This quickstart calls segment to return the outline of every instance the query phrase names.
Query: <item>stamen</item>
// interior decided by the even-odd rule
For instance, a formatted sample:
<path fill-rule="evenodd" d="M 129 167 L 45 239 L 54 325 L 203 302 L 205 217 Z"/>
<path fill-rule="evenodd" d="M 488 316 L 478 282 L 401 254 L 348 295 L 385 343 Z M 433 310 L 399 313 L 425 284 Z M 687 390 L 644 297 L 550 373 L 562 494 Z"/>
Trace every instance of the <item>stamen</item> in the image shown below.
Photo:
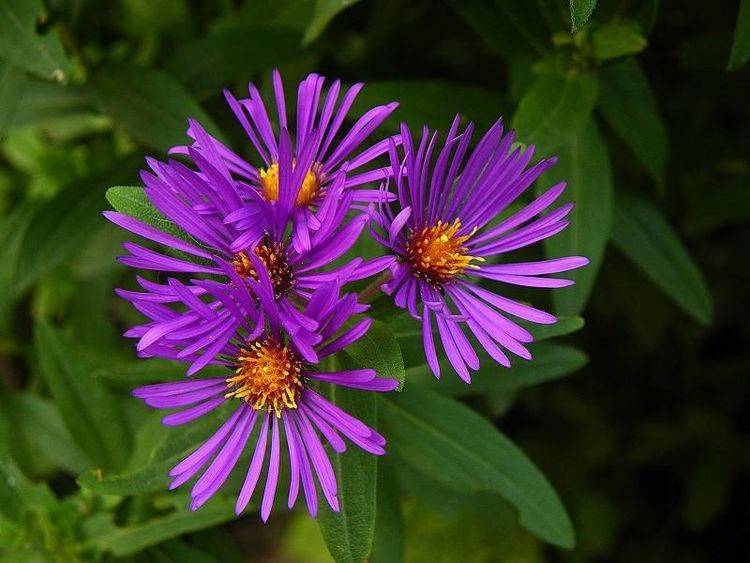
<path fill-rule="evenodd" d="M 266 409 L 279 417 L 284 408 L 297 409 L 297 400 L 302 389 L 302 376 L 303 364 L 291 348 L 280 343 L 272 336 L 261 341 L 256 341 L 247 348 L 241 348 L 237 358 L 237 368 L 234 376 L 226 379 L 227 386 L 231 390 L 225 394 L 226 398 L 237 398 L 243 400 L 255 410 Z"/>
<path fill-rule="evenodd" d="M 295 282 L 294 273 L 288 262 L 284 244 L 279 242 L 272 243 L 267 239 L 263 244 L 259 244 L 254 248 L 254 253 L 264 265 L 268 272 L 277 297 L 283 294 L 293 287 Z M 232 262 L 235 271 L 241 276 L 248 277 L 258 281 L 258 276 L 246 251 L 242 251 L 237 254 Z"/>
<path fill-rule="evenodd" d="M 456 236 L 462 225 L 460 219 L 456 219 L 451 223 L 439 221 L 432 227 L 426 227 L 419 231 L 411 231 L 406 244 L 406 249 L 409 262 L 415 274 L 431 284 L 439 286 L 451 280 L 462 273 L 468 268 L 476 268 L 480 266 L 470 263 L 474 260 L 482 262 L 483 258 L 466 254 L 467 248 L 463 245 L 478 231 L 476 226 L 468 235 Z"/>
<path fill-rule="evenodd" d="M 297 197 L 297 205 L 309 205 L 315 198 L 318 194 L 321 182 L 320 181 L 319 165 L 314 164 L 306 173 Z M 279 196 L 279 167 L 278 163 L 274 163 L 266 169 L 259 169 L 259 178 L 263 194 L 268 201 L 277 201 Z"/>

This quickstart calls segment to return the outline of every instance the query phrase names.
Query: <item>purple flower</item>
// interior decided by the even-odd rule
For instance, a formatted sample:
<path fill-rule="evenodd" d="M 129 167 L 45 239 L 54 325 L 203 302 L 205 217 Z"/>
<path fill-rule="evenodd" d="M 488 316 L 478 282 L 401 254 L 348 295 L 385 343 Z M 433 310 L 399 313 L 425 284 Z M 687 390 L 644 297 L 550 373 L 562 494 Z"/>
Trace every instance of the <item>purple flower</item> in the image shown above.
<path fill-rule="evenodd" d="M 350 180 L 344 170 L 361 167 L 387 150 L 386 142 L 379 142 L 347 165 L 342 162 L 396 106 L 391 104 L 368 111 L 334 149 L 330 145 L 361 85 L 351 87 L 334 116 L 339 83 L 333 84 L 318 120 L 314 110 L 321 92 L 323 79 L 312 74 L 299 88 L 297 145 L 304 147 L 298 156 L 292 149 L 291 138 L 283 127 L 278 147 L 268 135 L 271 123 L 256 120 L 267 114 L 254 86 L 250 85 L 251 99 L 237 102 L 228 94 L 233 109 L 245 108 L 269 145 L 263 149 L 245 116 L 241 118 L 261 155 L 270 154 L 279 161 L 267 171 L 257 171 L 190 119 L 188 131 L 195 143 L 172 150 L 190 157 L 196 170 L 176 160 L 165 162 L 147 159 L 151 171 L 141 173 L 149 201 L 170 221 L 190 236 L 189 241 L 118 212 L 104 212 L 107 218 L 118 225 L 168 248 L 165 254 L 128 241 L 124 246 L 130 254 L 119 258 L 124 264 L 141 269 L 214 277 L 213 281 L 191 279 L 187 285 L 171 279 L 166 286 L 138 278 L 143 291 L 117 291 L 151 320 L 132 329 L 125 334 L 139 338 L 138 350 L 141 355 L 193 359 L 187 374 L 193 374 L 213 360 L 215 350 L 232 337 L 231 327 L 236 319 L 227 308 L 219 282 L 235 283 L 257 276 L 247 255 L 258 256 L 270 273 L 280 307 L 282 325 L 291 333 L 316 330 L 316 323 L 300 312 L 294 302 L 308 298 L 319 285 L 334 282 L 341 284 L 370 277 L 388 267 L 393 259 L 388 257 L 365 261 L 359 257 L 332 269 L 331 265 L 353 246 L 368 220 L 368 214 L 363 212 L 346 221 L 351 208 L 373 200 L 380 191 L 353 189 L 365 182 L 386 177 L 389 169 L 366 172 Z M 317 169 L 314 193 L 301 197 L 312 185 L 294 162 Z M 178 351 L 169 342 L 180 341 L 186 332 L 194 335 L 197 342 Z M 214 327 L 204 323 L 204 306 L 220 314 Z M 281 123 L 286 125 L 283 97 L 277 97 Z M 274 83 L 280 96 L 280 77 L 274 73 Z M 275 175 L 276 186 L 271 191 L 269 174 Z M 206 305 L 201 299 L 206 294 L 212 301 Z M 198 343 L 206 343 L 200 354 Z"/>
<path fill-rule="evenodd" d="M 363 185 L 385 179 L 391 168 L 366 169 L 374 160 L 386 153 L 390 142 L 399 142 L 398 136 L 377 142 L 353 155 L 398 105 L 394 102 L 369 109 L 343 134 L 342 125 L 363 85 L 359 83 L 350 87 L 339 100 L 342 85 L 337 79 L 323 96 L 325 78 L 313 73 L 299 84 L 296 105 L 296 126 L 292 129 L 288 120 L 285 95 L 280 74 L 274 69 L 272 79 L 278 128 L 276 133 L 257 87 L 251 82 L 248 86 L 249 98 L 237 100 L 227 89 L 224 93 L 229 105 L 266 167 L 256 168 L 215 139 L 200 135 L 191 128 L 188 132 L 194 140 L 192 147 L 176 147 L 170 152 L 186 154 L 194 149 L 213 161 L 219 159 L 238 181 L 243 199 L 248 205 L 231 216 L 232 222 L 242 222 L 243 235 L 234 242 L 233 249 L 238 250 L 253 246 L 268 231 L 274 240 L 279 241 L 289 223 L 293 224 L 292 244 L 299 253 L 310 249 L 312 232 L 317 231 L 325 219 L 325 201 L 345 194 L 357 206 L 378 200 L 379 192 L 374 189 L 360 189 Z M 344 170 L 348 174 L 339 190 L 331 190 L 331 184 Z M 263 206 L 263 202 L 275 204 Z"/>
<path fill-rule="evenodd" d="M 384 454 L 386 441 L 380 434 L 327 400 L 317 389 L 320 383 L 380 392 L 397 388 L 398 381 L 376 377 L 373 369 L 330 371 L 317 365 L 324 359 L 354 342 L 368 330 L 372 320 L 365 318 L 342 330 L 351 317 L 367 309 L 351 294 L 340 296 L 338 286 L 334 283 L 319 286 L 305 307 L 305 317 L 316 320 L 317 328 L 312 339 L 300 340 L 287 333 L 279 321 L 280 313 L 268 273 L 250 281 L 251 290 L 259 299 L 264 320 L 260 330 L 226 343 L 216 352 L 220 361 L 233 369 L 226 376 L 157 384 L 138 388 L 132 393 L 154 409 L 177 409 L 162 420 L 169 426 L 188 423 L 230 401 L 239 405 L 212 436 L 170 471 L 172 490 L 197 476 L 191 490 L 191 510 L 196 510 L 211 498 L 224 484 L 246 447 L 254 427 L 259 427 L 251 461 L 236 502 L 237 514 L 244 510 L 257 487 L 264 465 L 268 468 L 261 504 L 261 518 L 267 520 L 274 505 L 284 440 L 288 451 L 290 474 L 288 507 L 294 506 L 301 487 L 311 516 L 317 513 L 316 477 L 325 498 L 334 511 L 339 510 L 336 477 L 324 446 L 326 441 L 335 452 L 342 453 L 347 448 L 342 436 L 374 456 Z M 230 286 L 229 298 L 239 304 L 247 299 L 244 286 Z M 255 257 L 253 265 L 263 271 L 263 264 Z"/>
<path fill-rule="evenodd" d="M 556 159 L 545 159 L 528 168 L 535 148 L 513 148 L 514 132 L 503 133 L 502 121 L 498 120 L 481 139 L 472 153 L 467 157 L 474 124 L 459 134 L 459 119 L 457 115 L 434 162 L 437 135 L 424 128 L 418 147 L 405 124 L 401 129 L 403 157 L 394 143 L 389 150 L 400 210 L 392 212 L 389 204 L 382 202 L 373 219 L 381 231 L 372 234 L 399 258 L 391 268 L 392 278 L 382 289 L 394 297 L 395 304 L 422 321 L 425 355 L 434 375 L 441 377 L 433 331 L 433 318 L 445 353 L 460 377 L 467 383 L 471 381 L 469 370 L 479 369 L 479 358 L 462 328 L 464 323 L 484 350 L 500 364 L 510 367 L 507 350 L 527 360 L 532 356 L 524 344 L 534 340 L 530 333 L 510 319 L 508 315 L 536 323 L 549 324 L 557 321 L 553 315 L 480 287 L 476 278 L 529 287 L 559 288 L 573 284 L 570 280 L 545 276 L 578 268 L 589 263 L 585 257 L 569 257 L 530 262 L 494 264 L 493 257 L 524 248 L 556 234 L 568 225 L 566 218 L 573 204 L 566 204 L 547 211 L 566 188 L 564 183 L 557 184 L 519 209 L 501 217 Z"/>

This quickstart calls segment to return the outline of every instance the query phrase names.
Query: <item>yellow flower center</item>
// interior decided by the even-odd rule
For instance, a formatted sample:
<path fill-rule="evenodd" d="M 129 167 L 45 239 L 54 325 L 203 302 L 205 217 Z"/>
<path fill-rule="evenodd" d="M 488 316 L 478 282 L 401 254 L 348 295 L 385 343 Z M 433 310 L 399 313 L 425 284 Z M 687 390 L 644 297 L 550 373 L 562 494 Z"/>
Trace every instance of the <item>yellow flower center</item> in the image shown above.
<path fill-rule="evenodd" d="M 468 235 L 456 236 L 461 227 L 461 221 L 457 219 L 452 223 L 438 221 L 434 226 L 424 228 L 420 231 L 412 231 L 409 236 L 406 245 L 407 254 L 410 265 L 416 274 L 434 285 L 440 285 L 451 280 L 468 268 L 479 268 L 477 264 L 471 264 L 472 260 L 485 261 L 480 257 L 471 256 L 467 254 L 467 249 L 464 245 L 476 232 L 476 227 Z"/>
<path fill-rule="evenodd" d="M 278 163 L 274 163 L 266 169 L 259 169 L 260 182 L 263 194 L 268 201 L 277 201 L 279 196 L 279 168 Z M 319 174 L 316 172 L 317 166 L 313 165 L 306 173 L 297 197 L 297 205 L 309 205 L 317 195 L 320 187 L 320 181 Z"/>
<path fill-rule="evenodd" d="M 253 251 L 267 269 L 276 295 L 278 297 L 294 286 L 294 275 L 292 269 L 288 263 L 284 245 L 280 243 L 271 243 L 267 241 L 263 244 L 258 244 Z M 248 277 L 258 281 L 258 276 L 246 251 L 240 251 L 235 257 L 232 264 L 236 272 L 241 276 Z"/>
<path fill-rule="evenodd" d="M 275 338 L 269 337 L 262 341 L 256 341 L 247 348 L 241 348 L 237 360 L 235 375 L 225 380 L 230 391 L 224 395 L 228 398 L 234 397 L 243 400 L 254 409 L 259 410 L 264 408 L 280 417 L 284 408 L 297 408 L 297 400 L 302 388 L 302 363 L 288 346 L 282 346 Z"/>

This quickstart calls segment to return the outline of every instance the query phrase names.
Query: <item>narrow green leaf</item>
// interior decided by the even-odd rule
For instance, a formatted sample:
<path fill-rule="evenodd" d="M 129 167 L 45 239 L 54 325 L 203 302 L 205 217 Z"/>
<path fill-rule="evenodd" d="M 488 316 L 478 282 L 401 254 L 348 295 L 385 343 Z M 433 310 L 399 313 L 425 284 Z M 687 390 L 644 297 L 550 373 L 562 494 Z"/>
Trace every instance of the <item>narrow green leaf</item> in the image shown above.
<path fill-rule="evenodd" d="M 18 296 L 16 289 L 17 270 L 21 257 L 22 241 L 31 224 L 34 213 L 35 207 L 27 204 L 17 208 L 0 222 L 0 286 L 7 288 L 0 292 L 0 334 L 4 333 L 9 327 L 13 314 L 13 306 Z"/>
<path fill-rule="evenodd" d="M 597 97 L 597 78 L 589 73 L 570 71 L 564 75 L 556 72 L 546 72 L 538 76 L 530 89 L 521 100 L 513 120 L 513 127 L 517 133 L 519 142 L 526 144 L 536 144 L 537 156 L 548 156 L 560 149 L 582 130 L 590 119 Z"/>
<path fill-rule="evenodd" d="M 186 134 L 189 118 L 194 118 L 210 133 L 218 138 L 222 138 L 217 127 L 209 117 L 174 78 L 164 72 L 154 68 L 122 64 L 107 67 L 93 77 L 90 87 L 92 96 L 100 109 L 137 141 L 146 146 L 161 150 L 165 150 L 176 145 L 185 144 L 189 139 Z"/>
<path fill-rule="evenodd" d="M 123 473 L 114 473 L 98 470 L 85 473 L 78 478 L 79 485 L 99 493 L 125 496 L 166 490 L 169 481 L 168 472 L 175 465 L 187 456 L 216 431 L 228 415 L 229 406 L 218 408 L 188 425 L 180 428 L 170 428 L 161 424 L 162 413 L 157 413 L 139 428 L 135 436 L 135 447 L 132 457 Z"/>
<path fill-rule="evenodd" d="M 21 245 L 16 284 L 19 291 L 24 290 L 54 268 L 81 250 L 85 243 L 105 220 L 99 213 L 105 208 L 104 188 L 115 183 L 134 177 L 141 160 L 136 157 L 128 157 L 116 162 L 112 167 L 105 171 L 77 181 L 72 185 L 64 187 L 59 194 L 35 210 L 28 229 L 24 235 Z"/>
<path fill-rule="evenodd" d="M 597 0 L 570 0 L 570 11 L 572 30 L 575 31 L 579 30 L 590 18 L 597 4 Z"/>
<path fill-rule="evenodd" d="M 376 105 L 397 101 L 400 107 L 386 122 L 385 126 L 396 132 L 401 121 L 407 121 L 413 129 L 425 125 L 446 131 L 457 113 L 476 123 L 478 129 L 483 130 L 487 128 L 501 115 L 508 105 L 502 94 L 485 88 L 446 81 L 424 80 L 370 81 L 361 92 L 354 105 L 353 114 L 359 114 Z"/>
<path fill-rule="evenodd" d="M 750 58 L 750 0 L 740 0 L 740 4 L 734 36 L 733 44 L 728 65 L 728 70 L 737 70 L 746 63 Z"/>
<path fill-rule="evenodd" d="M 107 200 L 112 206 L 117 211 L 130 216 L 156 228 L 163 232 L 179 237 L 194 243 L 193 239 L 178 226 L 165 218 L 151 203 L 142 187 L 138 186 L 113 186 L 107 190 L 105 195 Z"/>
<path fill-rule="evenodd" d="M 525 387 L 539 384 L 566 376 L 579 370 L 589 361 L 587 355 L 575 347 L 563 344 L 551 343 L 539 343 L 531 346 L 533 358 L 530 362 L 519 359 L 509 368 L 501 367 L 483 352 L 480 357 L 481 369 L 472 375 L 472 384 L 468 385 L 459 378 L 453 376 L 436 379 L 426 364 L 407 369 L 407 375 L 410 380 L 432 386 L 435 390 L 448 395 L 459 396 L 502 392 L 507 393 L 517 391 Z M 445 360 L 441 364 L 450 374 L 449 363 Z"/>
<path fill-rule="evenodd" d="M 370 563 L 398 563 L 403 561 L 404 543 L 404 524 L 401 506 L 401 492 L 397 472 L 392 459 L 387 456 L 379 457 L 378 464 L 377 495 L 377 506 L 372 557 L 370 559 Z"/>
<path fill-rule="evenodd" d="M 656 100 L 648 81 L 636 59 L 628 58 L 606 66 L 602 69 L 598 107 L 603 116 L 630 149 L 635 157 L 654 177 L 659 187 L 664 185 L 664 170 L 666 165 L 668 150 L 668 136 L 658 110 Z"/>
<path fill-rule="evenodd" d="M 4 139 L 5 134 L 13 120 L 17 108 L 20 101 L 23 97 L 24 87 L 26 80 L 23 72 L 14 65 L 6 61 L 0 60 L 0 141 Z"/>
<path fill-rule="evenodd" d="M 308 44 L 318 38 L 328 25 L 338 13 L 357 3 L 360 0 L 315 0 L 315 5 L 312 18 L 308 26 L 303 39 L 303 44 Z"/>
<path fill-rule="evenodd" d="M 610 59 L 639 53 L 645 49 L 647 41 L 643 35 L 637 22 L 630 20 L 613 20 L 598 27 L 591 33 L 592 48 L 594 56 L 601 60 Z"/>
<path fill-rule="evenodd" d="M 222 524 L 235 518 L 233 498 L 217 496 L 198 511 L 178 510 L 164 516 L 158 516 L 141 523 L 120 527 L 109 521 L 107 532 L 97 534 L 87 543 L 87 547 L 92 547 L 104 552 L 108 552 L 117 557 L 124 557 L 133 555 L 149 547 L 170 539 L 176 538 L 182 535 Z"/>
<path fill-rule="evenodd" d="M 543 54 L 549 47 L 548 33 L 534 3 L 523 0 L 448 0 L 451 6 L 498 55 L 508 58 Z"/>
<path fill-rule="evenodd" d="M 298 32 L 285 29 L 254 26 L 234 26 L 212 33 L 204 38 L 197 39 L 180 44 L 166 62 L 166 69 L 193 95 L 200 99 L 220 93 L 220 89 L 240 80 L 245 81 L 254 73 L 289 60 L 300 53 L 300 36 Z"/>
<path fill-rule="evenodd" d="M 395 337 L 387 325 L 381 321 L 373 320 L 371 327 L 363 337 L 345 349 L 344 353 L 354 360 L 359 366 L 375 369 L 379 377 L 397 379 L 402 387 L 405 380 L 405 369 L 400 347 Z"/>
<path fill-rule="evenodd" d="M 81 451 L 63 422 L 56 404 L 30 393 L 20 393 L 9 396 L 4 406 L 8 411 L 8 415 L 13 422 L 15 430 L 14 444 L 24 449 L 23 459 L 37 467 L 43 461 L 47 464 L 51 464 L 53 469 L 61 468 L 73 474 L 79 473 L 92 465 L 91 460 Z M 21 460 L 21 456 L 15 455 L 16 459 Z"/>
<path fill-rule="evenodd" d="M 576 316 L 583 311 L 597 275 L 611 230 L 613 189 L 610 162 L 606 146 L 595 123 L 592 119 L 579 134 L 569 137 L 559 154 L 559 162 L 540 179 L 539 185 L 544 188 L 565 180 L 568 186 L 560 201 L 570 201 L 576 204 L 568 217 L 570 224 L 564 231 L 545 241 L 546 255 L 551 258 L 573 255 L 585 256 L 591 263 L 565 276 L 576 281 L 574 286 L 553 291 L 553 299 L 556 311 L 559 315 Z"/>
<path fill-rule="evenodd" d="M 331 452 L 331 461 L 338 479 L 338 496 L 341 510 L 337 513 L 332 512 L 321 495 L 321 510 L 318 517 L 321 533 L 332 556 L 338 562 L 357 563 L 366 559 L 372 550 L 376 510 L 377 458 L 357 447 L 353 447 L 340 454 Z M 377 428 L 377 406 L 375 393 L 365 392 L 331 386 L 328 390 L 329 400 L 373 428 Z M 347 367 L 350 362 L 344 362 Z"/>
<path fill-rule="evenodd" d="M 82 356 L 80 349 L 57 330 L 43 321 L 38 321 L 35 326 L 35 343 L 36 355 L 40 363 L 40 370 L 51 392 L 66 426 L 82 450 L 95 462 L 106 468 L 121 467 L 128 458 L 131 444 L 129 431 L 120 404 L 106 388 L 92 377 L 88 363 Z"/>
<path fill-rule="evenodd" d="M 644 272 L 646 276 L 660 288 L 686 312 L 704 325 L 711 323 L 713 316 L 713 305 L 704 278 L 677 235 L 659 210 L 650 202 L 643 198 L 627 193 L 617 194 L 612 239 L 616 246 Z"/>
<path fill-rule="evenodd" d="M 67 75 L 69 64 L 59 39 L 54 33 L 50 32 L 45 35 L 39 35 L 36 31 L 37 17 L 42 13 L 42 2 L 38 0 L 0 0 L 0 57 L 27 71 L 46 79 L 65 80 Z"/>
<path fill-rule="evenodd" d="M 455 489 L 469 492 L 492 491 L 499 493 L 519 510 L 521 525 L 544 540 L 563 547 L 572 547 L 575 542 L 573 529 L 567 514 L 556 493 L 546 479 L 521 450 L 486 420 L 464 405 L 422 386 L 407 387 L 402 393 L 389 396 L 380 400 L 382 418 L 387 427 L 390 449 L 408 463 Z"/>
<path fill-rule="evenodd" d="M 91 117 L 96 111 L 92 104 L 83 87 L 53 83 L 37 80 L 32 80 L 27 78 L 24 85 L 24 91 L 18 102 L 11 125 L 13 127 L 21 127 L 33 125 L 43 125 L 66 119 L 71 120 L 84 117 Z"/>

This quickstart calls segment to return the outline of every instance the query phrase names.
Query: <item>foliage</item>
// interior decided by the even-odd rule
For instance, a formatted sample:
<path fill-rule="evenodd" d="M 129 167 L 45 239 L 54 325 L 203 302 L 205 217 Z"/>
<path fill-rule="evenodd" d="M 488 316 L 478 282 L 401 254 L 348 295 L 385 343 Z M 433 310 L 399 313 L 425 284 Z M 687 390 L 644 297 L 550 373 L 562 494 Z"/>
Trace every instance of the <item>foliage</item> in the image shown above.
<path fill-rule="evenodd" d="M 705 560 L 741 544 L 736 522 L 745 521 L 750 450 L 738 427 L 747 413 L 747 249 L 750 130 L 750 0 L 724 11 L 689 0 L 661 5 L 658 1 L 390 0 L 242 0 L 220 2 L 133 0 L 0 0 L 0 561 L 240 561 L 248 559 L 370 561 Z M 569 228 L 543 246 L 546 255 L 585 254 L 592 264 L 574 274 L 576 285 L 544 298 L 561 319 L 555 326 L 535 328 L 534 361 L 505 369 L 485 359 L 469 388 L 444 366 L 443 381 L 434 381 L 423 360 L 418 325 L 376 300 L 379 319 L 366 336 L 334 359 L 346 365 L 369 366 L 402 382 L 399 391 L 381 399 L 345 390 L 330 398 L 387 435 L 390 455 L 380 459 L 352 450 L 332 456 L 341 489 L 342 513 L 321 512 L 316 525 L 298 513 L 276 512 L 265 529 L 254 514 L 237 519 L 230 489 L 193 514 L 184 495 L 166 490 L 168 470 L 216 427 L 217 411 L 181 432 L 172 431 L 132 400 L 128 391 L 137 384 L 180 378 L 181 368 L 164 361 L 139 361 L 120 333 L 138 317 L 113 295 L 113 288 L 134 283 L 115 260 L 123 235 L 100 217 L 108 206 L 179 236 L 188 236 L 155 212 L 137 182 L 144 155 L 165 156 L 167 148 L 183 143 L 189 116 L 242 153 L 251 154 L 223 101 L 222 87 L 238 92 L 252 79 L 268 93 L 272 66 L 295 80 L 310 71 L 368 83 L 354 109 L 398 98 L 402 106 L 384 128 L 396 132 L 400 120 L 447 129 L 455 111 L 484 129 L 500 114 L 518 131 L 518 142 L 536 145 L 535 159 L 556 155 L 559 163 L 538 182 L 539 189 L 567 180 L 566 198 L 576 203 Z"/>

